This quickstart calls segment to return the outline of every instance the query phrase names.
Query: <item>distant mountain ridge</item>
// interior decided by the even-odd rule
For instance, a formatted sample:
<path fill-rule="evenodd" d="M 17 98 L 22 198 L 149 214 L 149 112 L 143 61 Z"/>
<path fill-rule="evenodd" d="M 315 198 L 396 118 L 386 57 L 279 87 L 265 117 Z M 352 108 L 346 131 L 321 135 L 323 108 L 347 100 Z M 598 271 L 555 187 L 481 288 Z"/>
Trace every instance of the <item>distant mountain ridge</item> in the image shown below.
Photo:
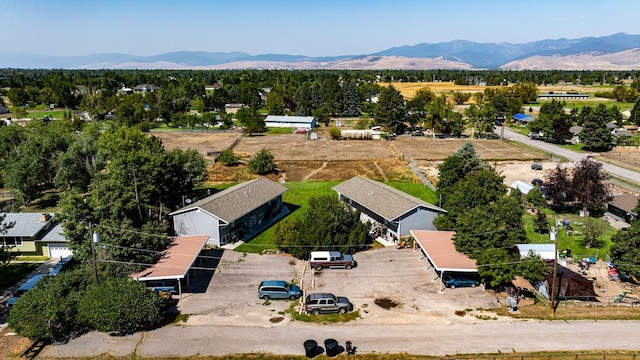
<path fill-rule="evenodd" d="M 18 53 L 0 54 L 0 68 L 122 69 L 230 69 L 253 68 L 289 69 L 450 69 L 575 70 L 631 70 L 640 69 L 640 60 L 632 50 L 640 48 L 640 35 L 618 33 L 609 36 L 572 39 L 549 39 L 519 44 L 505 43 L 480 43 L 464 40 L 458 40 L 433 44 L 425 43 L 395 47 L 371 54 L 314 57 L 284 54 L 266 54 L 252 55 L 242 52 L 227 52 L 180 51 L 150 56 L 140 56 L 117 53 L 106 53 L 81 56 L 48 56 Z"/>

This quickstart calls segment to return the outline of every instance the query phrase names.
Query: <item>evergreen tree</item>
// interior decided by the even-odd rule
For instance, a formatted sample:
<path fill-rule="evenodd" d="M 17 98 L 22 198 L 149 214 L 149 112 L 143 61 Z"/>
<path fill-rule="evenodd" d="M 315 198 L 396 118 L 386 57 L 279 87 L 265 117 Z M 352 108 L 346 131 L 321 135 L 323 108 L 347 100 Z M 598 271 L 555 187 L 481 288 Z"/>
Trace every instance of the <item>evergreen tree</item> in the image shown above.
<path fill-rule="evenodd" d="M 581 115 L 582 124 L 583 128 L 580 134 L 580 141 L 584 144 L 586 149 L 592 151 L 608 151 L 614 144 L 614 139 L 612 133 L 607 127 L 607 123 L 611 121 L 611 114 L 604 104 L 599 104 L 593 112 L 591 109 L 587 110 L 588 107 L 583 108 Z"/>
<path fill-rule="evenodd" d="M 399 132 L 405 117 L 406 112 L 405 107 L 404 100 L 400 92 L 391 85 L 388 87 L 383 87 L 381 90 L 378 102 L 376 105 L 374 119 L 376 123 L 384 127 L 387 132 Z"/>
<path fill-rule="evenodd" d="M 346 83 L 343 92 L 343 110 L 342 115 L 352 117 L 360 115 L 361 107 L 361 103 L 356 84 L 354 80 L 350 80 L 350 81 Z"/>

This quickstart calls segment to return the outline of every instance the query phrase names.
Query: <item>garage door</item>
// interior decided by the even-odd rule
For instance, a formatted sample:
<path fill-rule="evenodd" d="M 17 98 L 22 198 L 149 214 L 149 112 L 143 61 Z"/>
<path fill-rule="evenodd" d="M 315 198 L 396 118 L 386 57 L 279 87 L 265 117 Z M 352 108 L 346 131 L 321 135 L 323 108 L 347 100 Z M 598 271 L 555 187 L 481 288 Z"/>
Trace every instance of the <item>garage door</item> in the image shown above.
<path fill-rule="evenodd" d="M 51 246 L 50 244 L 49 249 L 51 259 L 52 258 L 64 258 L 68 256 L 72 255 L 72 251 L 66 245 L 64 246 Z"/>

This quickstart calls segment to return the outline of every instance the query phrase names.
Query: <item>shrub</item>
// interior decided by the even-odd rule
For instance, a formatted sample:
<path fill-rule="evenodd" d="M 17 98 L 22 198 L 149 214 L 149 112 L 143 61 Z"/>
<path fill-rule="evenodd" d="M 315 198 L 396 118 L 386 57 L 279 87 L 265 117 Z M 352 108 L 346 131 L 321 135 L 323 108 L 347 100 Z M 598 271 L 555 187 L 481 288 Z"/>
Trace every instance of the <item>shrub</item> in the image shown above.
<path fill-rule="evenodd" d="M 231 149 L 226 149 L 225 151 L 224 149 L 216 159 L 216 161 L 221 161 L 224 165 L 229 166 L 236 164 L 239 160 L 239 157 L 235 155 Z"/>
<path fill-rule="evenodd" d="M 248 165 L 249 169 L 252 173 L 259 174 L 263 175 L 271 173 L 275 170 L 275 166 L 273 162 L 273 156 L 270 151 L 266 149 L 262 149 L 262 150 L 254 155 L 254 157 L 250 160 Z"/>
<path fill-rule="evenodd" d="M 331 127 L 329 130 L 329 133 L 332 139 L 339 139 L 341 136 L 341 131 L 339 128 L 335 127 Z"/>
<path fill-rule="evenodd" d="M 153 290 L 130 278 L 123 277 L 109 279 L 103 283 L 89 287 L 77 306 L 79 319 L 97 330 L 107 332 L 128 333 L 154 326 L 159 323 L 162 313 L 163 301 Z"/>
<path fill-rule="evenodd" d="M 8 320 L 11 327 L 19 334 L 34 340 L 53 340 L 65 338 L 72 331 L 81 325 L 77 318 L 77 304 L 84 290 L 93 279 L 86 270 L 77 270 L 72 272 L 64 272 L 52 277 L 45 276 L 34 288 L 21 296 L 12 309 Z"/>

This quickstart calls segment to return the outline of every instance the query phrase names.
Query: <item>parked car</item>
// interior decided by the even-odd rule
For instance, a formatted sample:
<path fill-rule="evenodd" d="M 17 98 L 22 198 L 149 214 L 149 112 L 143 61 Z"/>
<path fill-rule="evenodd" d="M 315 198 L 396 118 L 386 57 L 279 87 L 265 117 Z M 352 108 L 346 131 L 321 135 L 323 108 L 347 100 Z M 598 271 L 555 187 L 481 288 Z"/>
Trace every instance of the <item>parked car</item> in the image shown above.
<path fill-rule="evenodd" d="M 264 300 L 275 299 L 287 299 L 294 300 L 301 297 L 303 294 L 302 290 L 296 285 L 280 280 L 266 280 L 261 282 L 258 288 L 258 297 Z"/>
<path fill-rule="evenodd" d="M 411 134 L 414 136 L 423 136 L 425 135 L 423 131 L 419 130 L 415 131 Z"/>
<path fill-rule="evenodd" d="M 35 275 L 17 289 L 7 301 L 6 306 L 10 310 L 14 305 L 20 298 L 24 294 L 32 289 L 45 275 Z"/>
<path fill-rule="evenodd" d="M 353 310 L 353 304 L 345 297 L 337 297 L 333 294 L 329 293 L 315 293 L 307 295 L 305 302 L 305 310 L 313 315 L 318 315 L 322 313 L 338 313 L 343 314 Z"/>
<path fill-rule="evenodd" d="M 473 279 L 469 279 L 465 277 L 455 277 L 449 279 L 445 281 L 445 285 L 448 287 L 453 289 L 457 287 L 475 287 L 480 284 L 477 280 Z"/>
<path fill-rule="evenodd" d="M 538 162 L 536 162 L 532 164 L 531 167 L 532 170 L 542 170 L 543 168 L 542 164 Z"/>
<path fill-rule="evenodd" d="M 356 262 L 351 255 L 347 254 L 342 254 L 338 251 L 315 251 L 311 252 L 310 261 L 310 267 L 315 269 L 319 271 L 323 268 L 339 268 L 350 269 L 357 266 Z"/>

